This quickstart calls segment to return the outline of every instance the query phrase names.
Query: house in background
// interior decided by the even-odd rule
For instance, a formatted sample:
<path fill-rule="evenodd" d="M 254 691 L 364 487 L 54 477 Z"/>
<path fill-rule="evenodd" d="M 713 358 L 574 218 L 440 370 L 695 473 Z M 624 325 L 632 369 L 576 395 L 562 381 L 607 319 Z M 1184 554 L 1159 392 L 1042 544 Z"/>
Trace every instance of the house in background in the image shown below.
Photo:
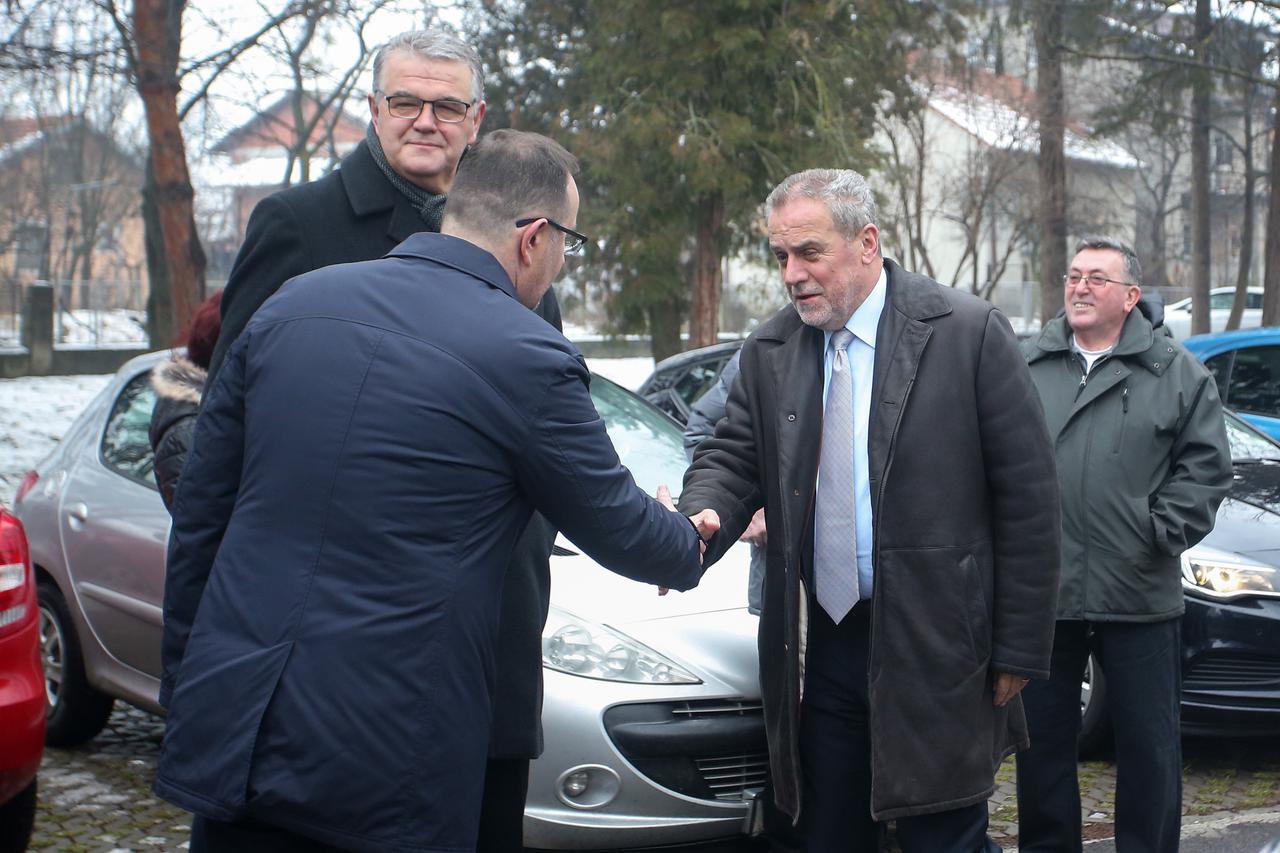
<path fill-rule="evenodd" d="M 886 252 L 942 283 L 966 289 L 994 302 L 1011 317 L 1032 324 L 1039 314 L 1037 217 L 1039 132 L 1032 89 L 1016 78 L 970 68 L 962 81 L 945 75 L 918 76 L 914 84 L 919 107 L 882 122 L 876 142 L 889 154 L 881 182 Z M 1069 221 L 1072 234 L 1106 231 L 1133 240 L 1135 232 L 1135 183 L 1139 160 L 1115 143 L 1094 138 L 1080 121 L 1069 121 L 1065 137 Z"/>
<path fill-rule="evenodd" d="M 65 116 L 0 118 L 0 336 L 10 339 L 29 284 L 39 280 L 55 285 L 55 309 L 70 322 L 75 310 L 108 306 L 143 311 L 147 296 L 144 227 L 141 212 L 141 189 L 145 178 L 143 158 L 80 116 Z"/>
<path fill-rule="evenodd" d="M 289 92 L 219 141 L 212 149 L 218 162 L 205 165 L 197 200 L 209 263 L 208 275 L 211 285 L 225 278 L 243 237 L 251 211 L 261 199 L 285 187 L 324 176 L 365 137 L 367 120 L 358 119 L 344 110 L 309 93 Z"/>

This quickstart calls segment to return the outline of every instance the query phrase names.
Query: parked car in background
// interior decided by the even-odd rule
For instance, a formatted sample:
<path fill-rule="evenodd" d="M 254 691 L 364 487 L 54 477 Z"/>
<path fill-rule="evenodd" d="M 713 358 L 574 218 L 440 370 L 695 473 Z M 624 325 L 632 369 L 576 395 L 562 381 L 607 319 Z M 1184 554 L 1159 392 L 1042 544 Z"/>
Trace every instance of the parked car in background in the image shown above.
<path fill-rule="evenodd" d="M 524 842 L 538 849 L 614 849 L 740 840 L 766 775 L 767 756 L 756 664 L 756 620 L 746 610 L 747 554 L 730 552 L 692 592 L 658 597 L 655 588 L 607 573 L 562 537 L 552 559 L 552 607 L 543 637 L 545 753 L 531 768 Z M 129 361 L 77 419 L 57 449 L 35 469 L 15 510 L 27 527 L 38 588 L 48 692 L 50 745 L 71 745 L 91 738 L 102 728 L 116 698 L 157 713 L 165 549 L 170 522 L 153 480 L 148 429 L 154 398 L 147 374 L 167 354 L 155 353 Z M 619 453 L 641 487 L 652 493 L 661 482 L 679 491 L 685 463 L 680 430 L 671 420 L 638 396 L 596 375 L 590 393 Z"/>
<path fill-rule="evenodd" d="M 636 391 L 681 424 L 687 423 L 693 404 L 714 385 L 724 367 L 743 344 L 743 340 L 735 340 L 692 350 L 669 357 L 656 364 L 653 372 Z"/>
<path fill-rule="evenodd" d="M 1221 287 L 1210 290 L 1210 332 L 1218 332 L 1224 330 L 1235 299 L 1235 287 Z M 1179 341 L 1191 335 L 1192 310 L 1190 297 L 1171 304 L 1165 308 L 1165 324 Z M 1245 297 L 1245 304 L 1240 325 L 1241 329 L 1255 328 L 1261 325 L 1263 294 L 1263 288 L 1248 288 Z"/>
<path fill-rule="evenodd" d="M 1256 427 L 1275 439 L 1280 440 L 1280 326 L 1193 336 L 1183 341 L 1183 345 L 1205 364 L 1214 376 L 1223 402 Z"/>
<path fill-rule="evenodd" d="M 37 772 L 43 752 L 45 727 L 45 692 L 39 652 L 42 626 L 39 621 L 35 583 L 23 524 L 4 507 L 0 507 L 0 853 L 19 853 L 27 849 L 36 813 L 37 799 Z"/>
<path fill-rule="evenodd" d="M 1185 609 L 1182 624 L 1182 727 L 1187 734 L 1280 736 L 1280 445 L 1228 410 L 1225 421 L 1233 459 L 1234 477 L 1231 491 L 1218 511 L 1215 527 L 1203 541 L 1181 555 Z M 1082 692 L 1082 747 L 1088 749 L 1103 744 L 1108 737 L 1105 676 L 1092 660 Z"/>

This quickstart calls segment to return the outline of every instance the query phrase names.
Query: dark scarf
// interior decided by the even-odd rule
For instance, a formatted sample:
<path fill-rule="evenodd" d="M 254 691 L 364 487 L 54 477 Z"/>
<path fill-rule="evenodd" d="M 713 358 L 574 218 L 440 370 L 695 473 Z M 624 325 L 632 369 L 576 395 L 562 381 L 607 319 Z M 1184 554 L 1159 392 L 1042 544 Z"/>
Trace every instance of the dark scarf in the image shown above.
<path fill-rule="evenodd" d="M 440 232 L 444 207 L 448 194 L 434 194 L 415 185 L 404 178 L 395 171 L 388 161 L 372 122 L 367 126 L 366 141 L 375 162 L 394 188 L 406 197 L 425 223 L 428 231 Z"/>

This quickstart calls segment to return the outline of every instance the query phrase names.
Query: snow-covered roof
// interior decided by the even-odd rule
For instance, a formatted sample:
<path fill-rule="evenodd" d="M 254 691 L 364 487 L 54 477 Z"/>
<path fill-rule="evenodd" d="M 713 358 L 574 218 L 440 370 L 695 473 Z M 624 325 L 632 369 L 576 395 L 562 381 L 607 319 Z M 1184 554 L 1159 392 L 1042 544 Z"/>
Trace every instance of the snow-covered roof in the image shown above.
<path fill-rule="evenodd" d="M 1019 111 L 992 97 L 950 88 L 939 88 L 927 94 L 929 107 L 986 145 L 993 148 L 1037 154 L 1039 150 L 1038 121 L 1033 117 Z M 1131 170 L 1138 167 L 1139 161 L 1125 149 L 1108 141 L 1090 137 L 1067 127 L 1064 140 L 1066 158 Z"/>
<path fill-rule="evenodd" d="M 43 130 L 36 130 L 12 140 L 5 144 L 0 146 L 0 163 L 10 157 L 35 147 L 46 137 Z"/>
<path fill-rule="evenodd" d="M 218 165 L 210 165 L 200 170 L 202 180 L 206 185 L 214 187 L 259 187 L 284 185 L 288 157 L 277 155 L 254 158 L 238 164 L 227 163 Z M 309 177 L 313 180 L 331 172 L 331 162 L 329 157 L 311 157 Z M 290 184 L 301 182 L 300 163 L 295 159 L 290 172 Z"/>

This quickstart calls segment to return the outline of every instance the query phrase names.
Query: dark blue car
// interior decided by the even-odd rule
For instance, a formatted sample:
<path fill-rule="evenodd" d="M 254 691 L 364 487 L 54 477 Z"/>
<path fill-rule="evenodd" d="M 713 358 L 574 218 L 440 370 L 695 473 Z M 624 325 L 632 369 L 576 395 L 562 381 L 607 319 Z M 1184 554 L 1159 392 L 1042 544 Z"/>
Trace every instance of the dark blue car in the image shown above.
<path fill-rule="evenodd" d="M 1280 326 L 1191 336 L 1182 344 L 1208 367 L 1216 378 L 1222 401 L 1259 429 L 1280 442 Z"/>

